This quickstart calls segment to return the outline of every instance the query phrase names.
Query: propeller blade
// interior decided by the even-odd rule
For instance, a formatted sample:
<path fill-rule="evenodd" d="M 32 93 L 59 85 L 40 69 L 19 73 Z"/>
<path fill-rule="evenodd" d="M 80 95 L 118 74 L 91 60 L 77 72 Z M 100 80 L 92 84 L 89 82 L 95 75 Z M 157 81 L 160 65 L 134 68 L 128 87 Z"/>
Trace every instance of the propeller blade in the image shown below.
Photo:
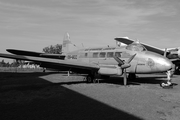
<path fill-rule="evenodd" d="M 129 63 L 133 60 L 136 55 L 135 53 L 134 55 L 129 58 L 127 62 L 128 63 Z"/>
<path fill-rule="evenodd" d="M 127 85 L 127 76 L 126 69 L 124 69 L 124 85 Z"/>
<path fill-rule="evenodd" d="M 118 62 L 120 66 L 124 64 L 124 61 L 120 59 L 116 56 L 113 56 L 114 59 Z"/>
<path fill-rule="evenodd" d="M 167 48 L 165 48 L 164 55 L 165 58 L 167 54 Z"/>
<path fill-rule="evenodd" d="M 127 62 L 125 62 L 116 56 L 113 56 L 113 58 L 120 64 L 117 64 L 121 67 L 119 68 L 125 71 L 124 72 L 123 76 L 124 78 L 123 77 L 124 81 L 124 85 L 127 85 L 127 77 L 126 68 L 130 67 L 131 65 L 132 64 L 128 64 L 134 59 L 134 57 L 137 55 L 135 54 L 129 58 Z"/>

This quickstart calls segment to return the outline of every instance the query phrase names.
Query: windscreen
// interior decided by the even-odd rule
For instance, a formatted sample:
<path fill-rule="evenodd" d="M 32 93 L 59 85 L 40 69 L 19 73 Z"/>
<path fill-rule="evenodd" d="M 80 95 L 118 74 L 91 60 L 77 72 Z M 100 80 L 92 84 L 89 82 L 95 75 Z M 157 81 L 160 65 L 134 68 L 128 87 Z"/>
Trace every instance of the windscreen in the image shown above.
<path fill-rule="evenodd" d="M 142 52 L 143 51 L 147 51 L 147 50 L 143 45 L 138 42 L 133 42 L 133 43 L 128 45 L 126 48 L 128 50 L 134 51 L 138 51 Z"/>

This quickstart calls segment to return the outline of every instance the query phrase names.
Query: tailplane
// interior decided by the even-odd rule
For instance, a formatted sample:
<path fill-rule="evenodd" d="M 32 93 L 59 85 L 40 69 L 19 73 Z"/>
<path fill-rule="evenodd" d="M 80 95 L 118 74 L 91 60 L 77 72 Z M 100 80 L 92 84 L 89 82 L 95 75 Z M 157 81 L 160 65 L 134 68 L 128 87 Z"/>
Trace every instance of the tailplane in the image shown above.
<path fill-rule="evenodd" d="M 70 37 L 68 33 L 67 32 L 64 36 L 62 47 L 62 54 L 65 54 L 69 52 L 69 44 L 71 44 Z"/>

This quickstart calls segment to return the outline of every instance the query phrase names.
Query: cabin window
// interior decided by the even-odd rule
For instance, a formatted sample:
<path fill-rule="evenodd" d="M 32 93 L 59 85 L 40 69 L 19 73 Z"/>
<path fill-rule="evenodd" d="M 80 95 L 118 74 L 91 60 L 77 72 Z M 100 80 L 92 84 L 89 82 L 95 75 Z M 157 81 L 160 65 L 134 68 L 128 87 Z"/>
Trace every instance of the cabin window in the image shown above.
<path fill-rule="evenodd" d="M 101 52 L 99 55 L 100 58 L 105 58 L 106 53 L 105 52 Z"/>
<path fill-rule="evenodd" d="M 68 55 L 67 58 L 70 59 L 72 58 L 71 55 Z"/>
<path fill-rule="evenodd" d="M 115 56 L 120 57 L 121 57 L 121 52 L 115 52 Z"/>
<path fill-rule="evenodd" d="M 77 55 L 72 55 L 72 59 L 77 59 Z"/>
<path fill-rule="evenodd" d="M 98 52 L 94 52 L 96 53 L 93 53 L 93 58 L 98 58 Z"/>
<path fill-rule="evenodd" d="M 114 52 L 113 54 L 113 52 L 108 52 L 107 54 L 107 58 L 109 58 L 113 57 Z"/>
<path fill-rule="evenodd" d="M 89 56 L 88 55 L 88 53 L 85 53 L 85 57 Z"/>

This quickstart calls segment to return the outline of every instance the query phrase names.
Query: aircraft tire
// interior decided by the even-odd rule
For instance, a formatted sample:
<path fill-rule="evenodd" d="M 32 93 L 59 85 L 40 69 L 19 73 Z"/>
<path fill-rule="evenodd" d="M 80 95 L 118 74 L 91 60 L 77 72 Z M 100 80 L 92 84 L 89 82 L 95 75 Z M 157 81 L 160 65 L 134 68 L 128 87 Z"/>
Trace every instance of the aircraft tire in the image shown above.
<path fill-rule="evenodd" d="M 86 77 L 87 83 L 92 83 L 93 81 L 93 77 L 90 75 L 89 75 Z"/>
<path fill-rule="evenodd" d="M 173 84 L 172 83 L 170 84 L 166 83 L 168 82 L 163 82 L 159 84 L 161 85 L 160 86 L 165 89 L 168 89 L 173 88 Z"/>

